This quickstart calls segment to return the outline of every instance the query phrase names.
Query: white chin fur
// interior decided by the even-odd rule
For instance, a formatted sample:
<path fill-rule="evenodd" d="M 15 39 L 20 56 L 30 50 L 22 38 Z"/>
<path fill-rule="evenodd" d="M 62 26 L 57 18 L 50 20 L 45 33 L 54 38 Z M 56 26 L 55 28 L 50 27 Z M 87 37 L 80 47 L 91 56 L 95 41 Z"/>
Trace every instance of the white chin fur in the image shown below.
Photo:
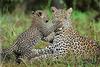
<path fill-rule="evenodd" d="M 62 28 L 57 29 L 60 30 L 62 30 Z"/>

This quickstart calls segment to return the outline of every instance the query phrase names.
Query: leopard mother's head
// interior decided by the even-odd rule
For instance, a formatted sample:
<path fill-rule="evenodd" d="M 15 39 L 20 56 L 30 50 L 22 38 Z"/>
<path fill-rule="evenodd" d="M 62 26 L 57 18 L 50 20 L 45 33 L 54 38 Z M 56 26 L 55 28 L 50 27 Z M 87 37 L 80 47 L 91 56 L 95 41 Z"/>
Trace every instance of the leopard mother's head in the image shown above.
<path fill-rule="evenodd" d="M 54 7 L 51 7 L 53 15 L 53 20 L 61 22 L 63 26 L 60 28 L 59 27 L 60 30 L 65 29 L 72 27 L 71 16 L 73 10 L 74 9 L 70 8 L 66 10 L 62 9 L 58 9 Z"/>

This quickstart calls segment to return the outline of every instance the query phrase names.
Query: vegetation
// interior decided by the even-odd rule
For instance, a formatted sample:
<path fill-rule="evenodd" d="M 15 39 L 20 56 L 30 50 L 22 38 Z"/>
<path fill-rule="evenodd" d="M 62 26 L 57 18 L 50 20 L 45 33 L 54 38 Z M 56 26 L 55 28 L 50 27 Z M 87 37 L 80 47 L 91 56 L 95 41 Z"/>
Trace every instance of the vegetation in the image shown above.
<path fill-rule="evenodd" d="M 14 13 L 10 14 L 9 13 L 4 15 L 0 15 L 0 38 L 2 45 L 3 49 L 4 48 L 11 46 L 13 42 L 20 33 L 21 33 L 30 26 L 32 18 L 31 19 L 31 15 L 27 15 L 21 12 L 17 12 L 15 11 Z M 100 22 L 96 22 L 93 20 L 91 19 L 93 19 L 92 16 L 93 16 L 97 13 L 94 11 L 90 11 L 92 12 L 86 11 L 88 12 L 83 13 L 79 11 L 74 10 L 73 14 L 72 15 L 73 25 L 74 25 L 76 30 L 80 32 L 80 34 L 84 35 L 82 36 L 87 36 L 92 38 L 96 40 L 96 41 L 100 41 L 100 35 L 99 37 L 100 31 Z M 62 67 L 60 66 L 67 67 L 74 67 L 74 64 L 69 64 L 71 63 L 67 64 L 60 63 L 48 62 L 47 64 L 47 61 L 40 62 L 36 61 L 38 62 L 35 62 L 31 65 L 27 63 L 26 64 L 26 66 L 30 67 L 34 66 L 35 67 L 45 67 L 43 66 L 49 67 L 53 66 L 54 67 Z M 10 63 L 3 64 L 3 67 L 17 67 L 17 66 L 15 63 L 10 62 Z M 36 47 L 36 48 L 40 48 L 45 46 L 46 44 L 42 42 L 37 46 Z M 86 67 L 92 67 L 96 66 L 96 64 L 85 64 Z M 81 67 L 85 65 L 84 64 L 82 63 L 77 66 Z M 25 64 L 22 64 L 18 65 L 18 66 L 19 67 L 25 66 Z M 97 66 L 99 67 L 99 65 Z M 48 64 L 49 63 L 51 64 Z"/>

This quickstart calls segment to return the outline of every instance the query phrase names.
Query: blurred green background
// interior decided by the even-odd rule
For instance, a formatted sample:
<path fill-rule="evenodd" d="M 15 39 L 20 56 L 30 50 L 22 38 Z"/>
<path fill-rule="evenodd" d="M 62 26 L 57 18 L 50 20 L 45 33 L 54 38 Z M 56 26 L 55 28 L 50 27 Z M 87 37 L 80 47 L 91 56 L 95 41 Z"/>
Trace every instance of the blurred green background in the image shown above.
<path fill-rule="evenodd" d="M 51 16 L 50 9 L 50 7 L 55 6 L 56 8 L 60 8 L 67 9 L 71 7 L 73 8 L 73 12 L 72 17 L 73 24 L 75 28 L 79 33 L 80 31 L 80 34 L 84 36 L 89 37 L 96 40 L 96 41 L 100 41 L 100 0 L 0 0 L 0 42 L 3 48 L 5 48 L 10 47 L 18 35 L 28 28 L 30 26 L 32 19 L 32 11 L 41 10 L 45 10 L 47 11 L 49 16 Z M 39 48 L 40 46 L 40 48 L 45 46 L 42 42 L 38 47 Z M 94 67 L 94 65 L 90 65 L 90 67 Z M 67 66 L 70 67 L 70 65 Z M 87 67 L 89 67 L 88 64 Z"/>

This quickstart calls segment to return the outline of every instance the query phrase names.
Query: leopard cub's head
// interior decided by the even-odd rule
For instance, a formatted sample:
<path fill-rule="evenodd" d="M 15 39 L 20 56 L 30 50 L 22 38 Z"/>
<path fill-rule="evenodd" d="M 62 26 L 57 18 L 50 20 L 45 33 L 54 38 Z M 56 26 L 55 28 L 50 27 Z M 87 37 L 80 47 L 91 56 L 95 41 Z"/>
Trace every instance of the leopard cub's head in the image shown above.
<path fill-rule="evenodd" d="M 70 8 L 66 10 L 62 9 L 58 9 L 54 7 L 50 8 L 52 9 L 53 16 L 53 20 L 56 21 L 57 21 L 61 22 L 63 26 L 59 29 L 63 29 L 64 28 L 65 29 L 71 27 L 72 27 L 71 16 L 72 12 L 72 8 Z"/>
<path fill-rule="evenodd" d="M 47 23 L 49 20 L 47 12 L 42 10 L 38 10 L 36 11 L 32 11 L 32 15 L 33 13 L 32 18 L 33 24 L 37 23 L 36 24 L 38 23 L 41 24 L 40 22 L 42 22 Z"/>

